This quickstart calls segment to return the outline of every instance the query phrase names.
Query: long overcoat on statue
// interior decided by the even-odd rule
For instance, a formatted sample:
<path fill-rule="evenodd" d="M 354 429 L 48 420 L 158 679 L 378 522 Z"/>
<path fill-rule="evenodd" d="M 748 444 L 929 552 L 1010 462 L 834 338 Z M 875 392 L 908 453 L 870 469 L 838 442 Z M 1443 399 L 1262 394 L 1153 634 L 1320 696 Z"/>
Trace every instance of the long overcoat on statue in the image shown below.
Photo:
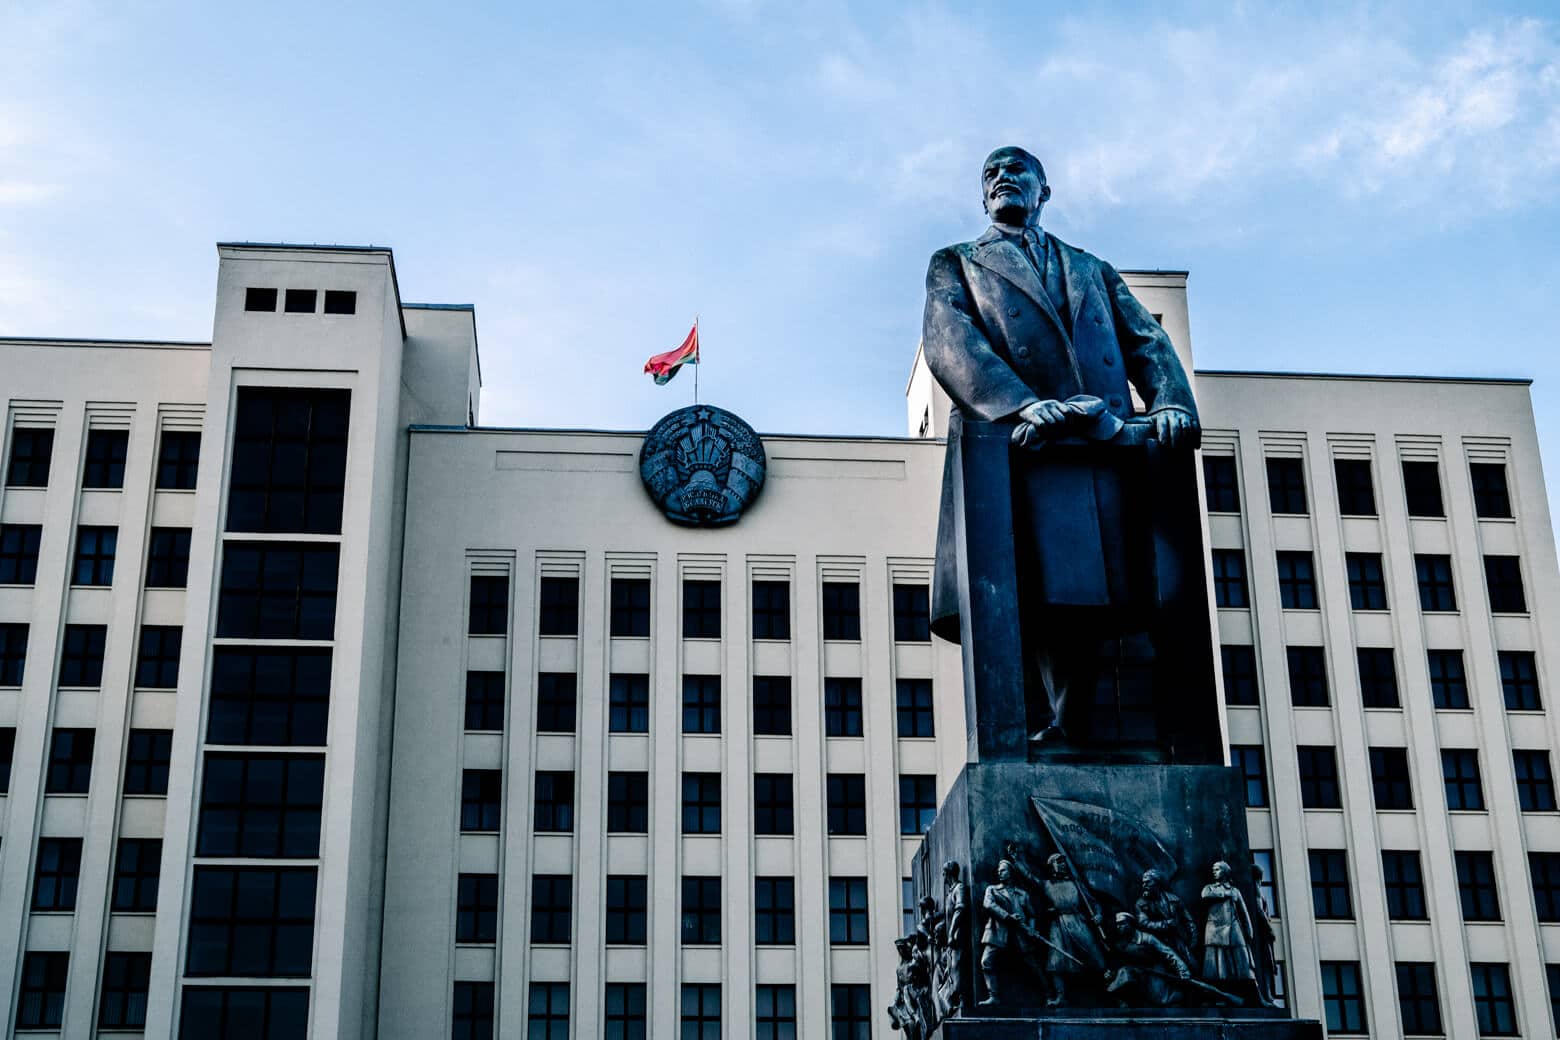
<path fill-rule="evenodd" d="M 994 226 L 977 240 L 946 247 L 933 255 L 928 272 L 922 346 L 927 366 L 952 400 L 940 512 L 932 603 L 933 629 L 945 638 L 959 640 L 954 468 L 959 464 L 961 430 L 965 420 L 995 422 L 1012 419 L 1021 408 L 1036 399 L 1098 398 L 1110 414 L 1125 421 L 1134 415 L 1129 388 L 1136 388 L 1150 413 L 1171 407 L 1198 417 L 1190 383 L 1167 334 L 1110 265 L 1045 233 L 1046 260 L 1059 268 L 1049 272 L 1065 299 L 1055 300 L 1017 237 Z M 1044 488 L 1014 489 L 1015 503 L 1025 500 L 1028 531 L 1014 527 L 1021 557 L 1099 561 L 1095 568 L 1039 575 L 1036 595 L 1054 605 L 1110 607 L 1122 598 L 1124 574 L 1139 571 L 1121 556 L 1133 530 L 1153 525 L 1152 517 L 1138 516 L 1123 491 L 1128 489 L 1109 463 L 1087 462 L 1064 482 Z"/>

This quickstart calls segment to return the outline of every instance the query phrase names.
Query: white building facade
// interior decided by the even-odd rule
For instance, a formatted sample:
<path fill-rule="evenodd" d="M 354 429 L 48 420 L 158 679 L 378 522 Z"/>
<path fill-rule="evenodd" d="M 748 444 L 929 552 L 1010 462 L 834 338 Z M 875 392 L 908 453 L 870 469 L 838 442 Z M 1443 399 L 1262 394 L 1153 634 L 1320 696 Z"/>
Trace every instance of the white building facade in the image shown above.
<path fill-rule="evenodd" d="M 8 946 L 7 1035 L 292 1038 L 885 1036 L 911 855 L 965 755 L 958 652 L 925 631 L 947 403 L 918 361 L 906 391 L 910 438 L 764 437 L 769 480 L 734 526 L 691 530 L 666 521 L 640 486 L 638 434 L 478 427 L 480 373 L 472 309 L 402 303 L 389 250 L 224 244 L 211 344 L 0 340 L 4 478 L 0 503 L 0 942 Z M 1268 872 L 1290 1007 L 1342 1036 L 1553 1036 L 1560 966 L 1560 823 L 1552 778 L 1558 715 L 1550 708 L 1560 584 L 1527 386 L 1522 382 L 1199 372 L 1208 537 L 1232 762 L 1248 774 L 1248 829 Z M 1192 368 L 1184 273 L 1126 274 Z"/>

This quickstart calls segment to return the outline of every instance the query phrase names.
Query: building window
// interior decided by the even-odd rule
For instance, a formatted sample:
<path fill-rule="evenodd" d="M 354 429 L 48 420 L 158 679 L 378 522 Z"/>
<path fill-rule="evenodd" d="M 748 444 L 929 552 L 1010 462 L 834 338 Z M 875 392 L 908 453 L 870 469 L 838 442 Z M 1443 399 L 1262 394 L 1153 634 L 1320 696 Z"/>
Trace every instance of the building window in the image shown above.
<path fill-rule="evenodd" d="M 1449 810 L 1480 811 L 1485 810 L 1477 752 L 1475 749 L 1443 749 L 1441 753 L 1447 801 Z"/>
<path fill-rule="evenodd" d="M 614 673 L 609 678 L 609 728 L 610 732 L 635 733 L 647 733 L 649 729 L 649 676 L 644 674 L 632 674 Z"/>
<path fill-rule="evenodd" d="M 1326 1028 L 1329 1035 L 1344 1034 L 1363 1034 L 1367 1033 L 1365 1005 L 1362 993 L 1359 962 L 1323 961 L 1320 965 L 1322 977 Z"/>
<path fill-rule="evenodd" d="M 916 904 L 916 892 L 913 878 L 906 877 L 901 879 L 901 896 L 902 934 L 910 935 L 915 933 L 918 921 L 918 908 Z"/>
<path fill-rule="evenodd" d="M 1505 464 L 1500 463 L 1473 463 L 1469 465 L 1476 516 L 1482 519 L 1500 519 L 1511 518 L 1513 514 L 1507 481 Z"/>
<path fill-rule="evenodd" d="M 719 734 L 721 730 L 721 677 L 717 675 L 685 675 L 683 679 L 683 716 L 682 733 L 687 734 Z"/>
<path fill-rule="evenodd" d="M 1484 563 L 1490 607 L 1494 613 L 1527 613 L 1519 556 L 1511 555 L 1484 555 Z"/>
<path fill-rule="evenodd" d="M 123 838 L 118 842 L 111 908 L 116 912 L 153 913 L 157 908 L 162 845 L 161 839 L 139 839 Z"/>
<path fill-rule="evenodd" d="M 899 778 L 900 813 L 900 831 L 901 835 L 918 836 L 925 834 L 933 822 L 937 810 L 936 775 L 901 774 Z"/>
<path fill-rule="evenodd" d="M 893 585 L 894 622 L 894 642 L 930 642 L 930 588 L 924 584 L 897 584 Z"/>
<path fill-rule="evenodd" d="M 1258 745 L 1230 745 L 1231 766 L 1238 770 L 1244 781 L 1246 805 L 1249 808 L 1264 808 L 1268 806 L 1265 764 L 1262 746 Z"/>
<path fill-rule="evenodd" d="M 680 1017 L 680 1040 L 718 1040 L 721 1036 L 721 986 L 717 983 L 684 983 L 681 988 Z"/>
<path fill-rule="evenodd" d="M 1410 1036 L 1437 1036 L 1443 1034 L 1436 981 L 1435 964 L 1426 962 L 1396 962 L 1395 967 L 1399 1005 L 1404 1034 Z"/>
<path fill-rule="evenodd" d="M 866 835 L 866 813 L 865 778 L 863 774 L 828 773 L 826 780 L 827 804 L 827 828 L 829 836 Z"/>
<path fill-rule="evenodd" d="M 1375 807 L 1378 811 L 1389 810 L 1411 810 L 1414 806 L 1406 749 L 1394 747 L 1390 748 L 1369 748 L 1369 756 Z"/>
<path fill-rule="evenodd" d="M 1545 964 L 1546 981 L 1551 1007 L 1551 1016 L 1554 1023 L 1557 1035 L 1560 1035 L 1560 964 Z"/>
<path fill-rule="evenodd" d="M 213 673 L 206 740 L 215 744 L 324 746 L 326 736 L 331 672 L 331 652 L 326 649 L 300 648 L 273 649 L 217 647 L 213 650 Z"/>
<path fill-rule="evenodd" d="M 464 719 L 464 729 L 468 731 L 500 731 L 503 725 L 505 693 L 504 688 L 504 673 L 500 671 L 468 671 L 466 675 L 466 689 Z"/>
<path fill-rule="evenodd" d="M 28 638 L 28 625 L 19 623 L 0 623 L 0 687 L 21 687 L 25 673 L 25 663 Z"/>
<path fill-rule="evenodd" d="M 1318 919 L 1353 919 L 1346 854 L 1345 850 L 1310 850 L 1308 855 L 1314 915 Z"/>
<path fill-rule="evenodd" d="M 1459 851 L 1454 853 L 1462 914 L 1465 921 L 1499 921 L 1501 917 L 1492 853 L 1482 851 Z"/>
<path fill-rule="evenodd" d="M 569 1040 L 569 1021 L 570 987 L 568 982 L 540 982 L 532 981 L 529 988 L 527 1018 L 527 1040 Z"/>
<path fill-rule="evenodd" d="M 897 731 L 900 738 L 934 737 L 934 715 L 932 691 L 932 681 L 928 679 L 897 679 L 896 684 L 896 699 Z"/>
<path fill-rule="evenodd" d="M 35 952 L 26 952 L 22 969 L 16 1021 L 16 1029 L 58 1029 L 62 1024 L 69 963 L 69 952 Z"/>
<path fill-rule="evenodd" d="M 831 984 L 831 1040 L 871 1040 L 871 1025 L 873 1018 L 871 1005 L 870 984 Z"/>
<path fill-rule="evenodd" d="M 1553 778 L 1548 752 L 1543 750 L 1518 750 L 1513 751 L 1514 770 L 1521 812 L 1541 812 L 1554 811 L 1557 807 Z"/>
<path fill-rule="evenodd" d="M 1341 514 L 1345 516 L 1377 516 L 1374 496 L 1371 464 L 1370 460 L 1346 459 L 1334 459 L 1334 466 Z"/>
<path fill-rule="evenodd" d="M 1419 855 L 1416 851 L 1388 851 L 1382 852 L 1384 886 L 1389 920 L 1398 921 L 1427 920 L 1426 905 Z"/>
<path fill-rule="evenodd" d="M 1395 654 L 1393 648 L 1357 648 L 1357 659 L 1363 705 L 1367 708 L 1398 708 L 1400 703 L 1395 667 Z"/>
<path fill-rule="evenodd" d="M 7 473 L 7 486 L 19 488 L 26 487 L 44 488 L 48 485 L 54 435 L 53 429 L 18 427 L 13 430 L 11 450 Z"/>
<path fill-rule="evenodd" d="M 1360 611 L 1379 611 L 1387 609 L 1387 594 L 1381 555 L 1374 553 L 1346 553 L 1346 563 L 1352 609 Z"/>
<path fill-rule="evenodd" d="M 1203 459 L 1204 478 L 1209 512 L 1238 513 L 1240 509 L 1240 501 L 1236 460 L 1233 456 L 1205 455 Z"/>
<path fill-rule="evenodd" d="M 132 729 L 128 741 L 123 794 L 132 795 L 166 796 L 168 789 L 172 730 Z"/>
<path fill-rule="evenodd" d="M 1437 463 L 1433 461 L 1403 461 L 1402 470 L 1408 515 L 1412 517 L 1440 518 L 1445 516 L 1443 505 Z"/>
<path fill-rule="evenodd" d="M 649 578 L 612 578 L 610 585 L 610 636 L 615 637 L 648 637 L 650 633 L 651 610 Z"/>
<path fill-rule="evenodd" d="M 1535 654 L 1530 651 L 1499 651 L 1498 656 L 1505 706 L 1507 711 L 1538 711 L 1542 709 Z"/>
<path fill-rule="evenodd" d="M 356 299 L 356 292 L 348 290 L 324 290 L 324 314 L 351 315 L 355 313 Z"/>
<path fill-rule="evenodd" d="M 797 1030 L 795 986 L 786 984 L 758 984 L 755 993 L 755 1040 L 795 1040 Z"/>
<path fill-rule="evenodd" d="M 39 841 L 35 872 L 31 910 L 39 912 L 70 912 L 75 910 L 79 882 L 82 838 L 44 838 Z"/>
<path fill-rule="evenodd" d="M 197 987 L 186 984 L 183 989 L 182 1007 L 180 1015 L 180 1040 L 205 1040 L 210 1037 L 223 1037 L 244 1033 L 266 1037 L 301 1037 L 307 1035 L 309 990 L 301 987 Z"/>
<path fill-rule="evenodd" d="M 177 685 L 182 637 L 182 628 L 178 626 L 163 626 L 143 625 L 140 634 L 135 684 L 139 688 L 173 689 Z"/>
<path fill-rule="evenodd" d="M 1241 644 L 1227 644 L 1220 647 L 1226 705 L 1234 706 L 1255 706 L 1259 704 L 1259 685 L 1254 646 Z"/>
<path fill-rule="evenodd" d="M 286 289 L 284 296 L 284 312 L 313 314 L 316 310 L 317 290 L 311 289 Z"/>
<path fill-rule="evenodd" d="M 865 877 L 830 877 L 829 882 L 829 929 L 831 945 L 866 945 L 869 941 L 868 926 L 867 881 Z"/>
<path fill-rule="evenodd" d="M 608 833 L 648 833 L 648 773 L 643 771 L 614 771 L 608 773 L 608 784 L 607 827 Z"/>
<path fill-rule="evenodd" d="M 574 804 L 574 771 L 537 770 L 535 779 L 534 830 L 538 833 L 569 833 L 573 831 Z"/>
<path fill-rule="evenodd" d="M 1330 809 L 1341 808 L 1339 784 L 1335 750 L 1332 746 L 1302 746 L 1297 747 L 1302 804 L 1305 809 Z"/>
<path fill-rule="evenodd" d="M 755 676 L 753 680 L 753 732 L 758 735 L 790 736 L 791 732 L 791 681 L 789 676 Z"/>
<path fill-rule="evenodd" d="M 58 683 L 60 687 L 83 688 L 93 688 L 101 685 L 106 641 L 106 625 L 66 625 L 63 643 Z"/>
<path fill-rule="evenodd" d="M 760 945 L 795 945 L 795 906 L 794 877 L 764 877 L 760 876 L 755 879 L 755 944 Z"/>
<path fill-rule="evenodd" d="M 278 292 L 277 288 L 247 287 L 245 298 L 245 310 L 252 312 L 272 312 L 276 311 Z"/>
<path fill-rule="evenodd" d="M 497 874 L 459 874 L 457 885 L 456 942 L 471 944 L 487 944 L 496 943 L 499 887 Z"/>
<path fill-rule="evenodd" d="M 88 794 L 94 745 L 94 731 L 90 729 L 56 728 L 52 733 L 46 777 L 45 792 L 49 794 Z"/>
<path fill-rule="evenodd" d="M 1510 982 L 1508 965 L 1504 963 L 1475 963 L 1470 964 L 1473 983 L 1474 1003 L 1480 1036 L 1517 1036 L 1515 1005 Z"/>
<path fill-rule="evenodd" d="M 228 531 L 285 533 L 340 534 L 344 499 L 350 391 L 336 390 L 244 387 L 238 393 L 226 527 Z"/>
<path fill-rule="evenodd" d="M 319 854 L 324 777 L 324 758 L 317 754 L 244 754 L 208 752 L 205 760 L 199 812 L 197 856 L 255 858 L 313 858 Z"/>
<path fill-rule="evenodd" d="M 1213 549 L 1212 554 L 1213 576 L 1216 605 L 1221 608 L 1245 608 L 1250 606 L 1243 551 L 1236 549 Z"/>
<path fill-rule="evenodd" d="M 224 549 L 216 634 L 220 638 L 330 640 L 334 633 L 340 548 L 335 545 L 229 542 Z"/>
<path fill-rule="evenodd" d="M 0 524 L 0 585 L 35 585 L 42 530 L 40 525 Z"/>
<path fill-rule="evenodd" d="M 110 586 L 113 580 L 117 541 L 118 527 L 83 525 L 78 528 L 71 583 L 78 586 Z"/>
<path fill-rule="evenodd" d="M 604 1040 L 647 1040 L 647 1004 L 646 985 L 642 983 L 607 983 L 605 990 L 605 1031 Z"/>
<path fill-rule="evenodd" d="M 792 775 L 788 773 L 759 773 L 754 775 L 754 832 L 759 835 L 792 835 L 794 826 L 793 789 Z"/>
<path fill-rule="evenodd" d="M 108 952 L 105 958 L 103 984 L 99 1009 L 99 1027 L 111 1029 L 140 1029 L 145 1025 L 152 953 L 132 952 Z"/>
<path fill-rule="evenodd" d="M 790 582 L 779 580 L 755 580 L 752 584 L 753 605 L 752 610 L 752 638 L 757 639 L 789 640 L 790 636 Z"/>
<path fill-rule="evenodd" d="M 682 901 L 681 942 L 686 945 L 718 945 L 721 940 L 721 878 L 717 876 L 683 876 L 682 881 Z"/>
<path fill-rule="evenodd" d="M 316 877 L 315 868 L 195 867 L 192 890 L 186 976 L 305 977 L 311 974 Z"/>
<path fill-rule="evenodd" d="M 719 638 L 721 633 L 721 583 L 717 580 L 704 580 L 684 579 L 683 584 L 683 638 Z"/>
<path fill-rule="evenodd" d="M 625 945 L 642 946 L 646 944 L 648 887 L 646 875 L 609 875 L 607 879 L 605 928 L 606 942 L 610 945 Z"/>
<path fill-rule="evenodd" d="M 1276 555 L 1281 605 L 1285 609 L 1318 609 L 1317 592 L 1312 555 L 1308 552 L 1280 551 Z"/>
<path fill-rule="evenodd" d="M 546 945 L 566 945 L 570 942 L 572 927 L 572 877 L 565 875 L 538 875 L 533 876 L 531 918 L 531 943 Z"/>
<path fill-rule="evenodd" d="M 465 769 L 462 776 L 460 828 L 462 832 L 498 832 L 500 823 L 502 782 L 500 770 L 474 769 Z"/>
<path fill-rule="evenodd" d="M 508 597 L 509 581 L 507 576 L 483 575 L 473 575 L 470 579 L 470 615 L 468 632 L 472 635 L 506 635 L 508 626 Z"/>
<path fill-rule="evenodd" d="M 1305 480 L 1302 460 L 1293 458 L 1267 458 L 1266 469 L 1271 511 L 1276 514 L 1304 515 L 1308 512 Z"/>
<path fill-rule="evenodd" d="M 156 489 L 161 490 L 195 490 L 197 483 L 201 433 L 197 431 L 165 430 L 161 431 L 156 476 Z"/>
<path fill-rule="evenodd" d="M 824 678 L 824 706 L 826 735 L 832 737 L 861 737 L 863 732 L 862 696 L 861 680 L 857 678 Z"/>
<path fill-rule="evenodd" d="M 683 834 L 719 834 L 721 827 L 721 778 L 719 772 L 684 772 L 682 778 L 682 810 Z"/>
<path fill-rule="evenodd" d="M 576 729 L 576 674 L 571 672 L 558 673 L 544 672 L 538 674 L 538 693 L 536 731 L 546 733 L 574 733 Z"/>
<path fill-rule="evenodd" d="M 15 727 L 0 728 L 0 794 L 7 794 L 9 790 L 9 784 L 14 758 L 15 734 Z"/>
<path fill-rule="evenodd" d="M 853 582 L 823 582 L 822 587 L 823 631 L 825 640 L 860 641 L 860 585 Z"/>
<path fill-rule="evenodd" d="M 1330 703 L 1329 692 L 1323 647 L 1318 646 L 1290 646 L 1286 652 L 1292 706 L 1298 707 L 1327 707 Z"/>
<path fill-rule="evenodd" d="M 83 471 L 82 489 L 119 489 L 123 488 L 128 445 L 128 430 L 93 429 L 88 431 Z"/>
<path fill-rule="evenodd" d="M 1542 923 L 1560 923 L 1560 852 L 1530 852 L 1528 856 L 1530 873 L 1538 921 Z"/>
<path fill-rule="evenodd" d="M 1450 555 L 1415 554 L 1416 576 L 1419 590 L 1421 609 L 1427 612 L 1451 612 L 1457 610 L 1457 606 Z"/>
<path fill-rule="evenodd" d="M 191 539 L 191 530 L 187 528 L 153 527 L 150 534 L 146 575 L 146 587 L 151 588 L 186 588 Z"/>
<path fill-rule="evenodd" d="M 542 577 L 540 583 L 539 636 L 574 636 L 578 635 L 579 597 L 579 583 L 576 577 Z"/>
<path fill-rule="evenodd" d="M 1428 650 L 1427 655 L 1428 667 L 1433 705 L 1439 709 L 1468 709 L 1470 705 L 1462 650 Z"/>
<path fill-rule="evenodd" d="M 495 989 L 494 982 L 455 981 L 453 991 L 452 1040 L 493 1040 Z"/>

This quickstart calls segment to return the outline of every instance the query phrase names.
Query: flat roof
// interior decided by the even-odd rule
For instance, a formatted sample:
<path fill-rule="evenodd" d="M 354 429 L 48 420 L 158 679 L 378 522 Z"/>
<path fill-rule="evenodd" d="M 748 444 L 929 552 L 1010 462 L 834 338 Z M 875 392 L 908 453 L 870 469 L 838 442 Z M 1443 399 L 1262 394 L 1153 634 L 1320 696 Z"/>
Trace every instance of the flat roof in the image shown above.
<path fill-rule="evenodd" d="M 617 429 L 564 427 L 478 426 L 474 427 L 440 424 L 409 424 L 408 431 L 416 433 L 483 434 L 496 433 L 509 434 L 565 435 L 574 436 L 582 435 L 643 438 L 649 429 Z M 905 436 L 790 433 L 755 431 L 762 438 L 786 440 L 829 442 L 849 441 L 900 444 L 942 444 L 944 439 Z"/>
<path fill-rule="evenodd" d="M 1196 376 L 1233 377 L 1271 379 L 1338 380 L 1488 384 L 1531 386 L 1534 380 L 1529 377 L 1475 376 L 1447 376 L 1400 374 L 1348 373 L 1262 370 L 1229 370 L 1196 368 L 1194 372 Z"/>
<path fill-rule="evenodd" d="M 14 343 L 23 344 L 30 343 L 72 346 L 119 346 L 197 348 L 210 349 L 211 343 L 207 341 L 108 339 L 65 337 L 0 336 L 0 343 Z"/>
<path fill-rule="evenodd" d="M 330 244 L 308 244 L 253 242 L 219 242 L 215 244 L 219 250 L 224 248 L 340 252 L 380 253 L 385 255 L 389 261 L 392 284 L 397 306 L 397 314 L 404 340 L 407 334 L 394 258 L 393 248 L 386 246 L 365 246 Z"/>

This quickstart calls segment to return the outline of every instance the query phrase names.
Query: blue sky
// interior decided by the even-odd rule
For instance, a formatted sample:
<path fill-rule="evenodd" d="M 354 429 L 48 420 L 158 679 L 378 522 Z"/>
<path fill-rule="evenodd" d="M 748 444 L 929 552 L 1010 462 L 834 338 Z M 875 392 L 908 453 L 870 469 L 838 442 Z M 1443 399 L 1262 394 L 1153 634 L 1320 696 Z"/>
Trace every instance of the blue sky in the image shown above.
<path fill-rule="evenodd" d="M 1199 367 L 1531 376 L 1552 482 L 1560 483 L 1560 354 L 1555 348 L 1560 259 L 1560 25 L 1552 8 L 1515 4 L 852 4 L 723 0 L 685 4 L 248 4 L 7 0 L 0 13 L 0 334 L 208 339 L 218 239 L 390 244 L 407 300 L 475 303 L 483 349 L 486 423 L 644 428 L 692 392 L 686 376 L 658 389 L 639 370 L 646 355 L 676 346 L 696 310 L 703 317 L 703 394 L 769 431 L 903 434 L 903 387 L 918 335 L 925 261 L 935 247 L 979 233 L 978 163 L 995 144 L 1022 143 L 1045 158 L 1054 192 L 1048 227 L 1122 267 L 1189 268 L 1194 347 Z"/>

